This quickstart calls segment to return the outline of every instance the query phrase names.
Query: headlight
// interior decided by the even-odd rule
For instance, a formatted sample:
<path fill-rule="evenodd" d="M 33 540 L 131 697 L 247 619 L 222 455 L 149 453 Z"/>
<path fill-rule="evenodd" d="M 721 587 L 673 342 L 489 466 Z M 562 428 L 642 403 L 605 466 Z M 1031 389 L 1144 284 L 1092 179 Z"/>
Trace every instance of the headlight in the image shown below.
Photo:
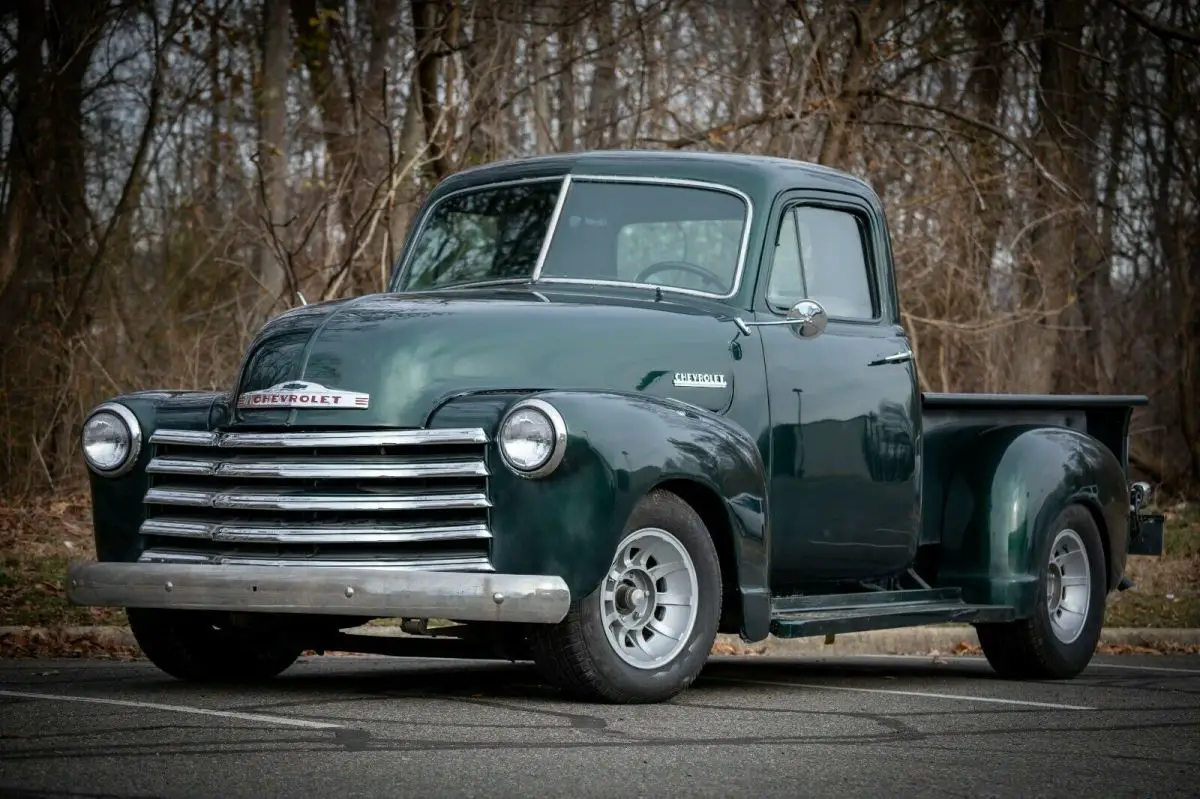
<path fill-rule="evenodd" d="M 94 410 L 83 426 L 81 442 L 85 460 L 92 470 L 104 476 L 115 477 L 127 472 L 136 461 L 140 451 L 142 437 L 140 427 L 134 414 L 125 406 L 115 403 L 105 403 Z"/>
<path fill-rule="evenodd" d="M 550 403 L 537 399 L 529 399 L 518 402 L 500 423 L 498 439 L 500 452 L 505 461 L 514 472 L 523 477 L 542 477 L 552 472 L 562 462 L 566 446 L 566 425 L 561 415 Z"/>

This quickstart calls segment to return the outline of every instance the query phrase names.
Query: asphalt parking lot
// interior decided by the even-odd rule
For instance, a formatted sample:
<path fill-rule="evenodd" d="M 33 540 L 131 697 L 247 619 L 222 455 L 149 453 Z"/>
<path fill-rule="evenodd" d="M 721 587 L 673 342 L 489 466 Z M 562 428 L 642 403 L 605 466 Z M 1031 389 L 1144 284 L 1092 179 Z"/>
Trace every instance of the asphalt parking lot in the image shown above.
<path fill-rule="evenodd" d="M 196 796 L 416 797 L 655 796 L 1197 796 L 1200 786 L 1200 657 L 1099 657 L 1082 677 L 1066 683 L 1015 683 L 998 680 L 981 659 L 878 656 L 792 659 L 758 657 L 714 658 L 693 688 L 670 704 L 646 706 L 579 705 L 562 701 L 524 664 L 344 657 L 306 658 L 265 688 L 203 688 L 172 681 L 144 662 L 0 660 L 0 797 Z"/>

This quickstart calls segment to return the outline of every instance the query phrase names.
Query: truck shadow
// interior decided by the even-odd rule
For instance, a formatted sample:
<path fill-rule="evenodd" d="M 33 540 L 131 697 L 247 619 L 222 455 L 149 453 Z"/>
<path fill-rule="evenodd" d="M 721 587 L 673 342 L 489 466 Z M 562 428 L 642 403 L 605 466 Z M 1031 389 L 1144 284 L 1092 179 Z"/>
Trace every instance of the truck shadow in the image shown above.
<path fill-rule="evenodd" d="M 326 656 L 307 657 L 272 681 L 243 686 L 268 700 L 262 707 L 287 707 L 289 694 L 305 695 L 298 705 L 312 703 L 315 694 L 328 701 L 398 697 L 550 700 L 577 704 L 547 683 L 532 663 L 520 662 L 446 660 L 436 661 L 403 658 Z M 947 679 L 977 681 L 998 679 L 985 663 L 968 661 L 891 660 L 875 662 L 802 658 L 714 656 L 682 697 L 734 690 L 747 696 L 778 691 L 789 683 L 805 683 L 807 688 L 819 681 L 876 688 L 918 688 L 924 684 L 944 687 Z M 196 686 L 168 679 L 155 688 L 182 696 L 196 690 Z"/>

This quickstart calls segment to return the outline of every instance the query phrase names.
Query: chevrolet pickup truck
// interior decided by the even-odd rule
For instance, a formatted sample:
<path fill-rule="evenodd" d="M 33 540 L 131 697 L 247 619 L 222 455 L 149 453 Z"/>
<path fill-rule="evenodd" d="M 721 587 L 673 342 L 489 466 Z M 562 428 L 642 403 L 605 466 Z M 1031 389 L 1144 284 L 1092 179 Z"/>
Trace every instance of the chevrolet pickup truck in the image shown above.
<path fill-rule="evenodd" d="M 524 158 L 466 169 L 441 181 L 419 209 L 385 293 L 296 307 L 266 322 L 226 390 L 130 392 L 95 407 L 80 433 L 93 499 L 96 561 L 69 565 L 66 594 L 73 604 L 121 607 L 145 656 L 176 679 L 204 681 L 266 679 L 285 671 L 305 650 L 530 660 L 565 694 L 600 702 L 659 702 L 677 695 L 698 677 L 719 632 L 755 641 L 950 622 L 973 624 L 993 670 L 1010 679 L 1069 679 L 1087 666 L 1098 641 L 1109 593 L 1127 587 L 1127 554 L 1162 554 L 1162 516 L 1144 512 L 1148 485 L 1129 482 L 1128 433 L 1132 411 L 1147 397 L 922 394 L 910 341 L 901 322 L 891 245 L 881 201 L 867 184 L 843 172 L 791 160 L 730 154 L 601 151 Z M 363 635 L 362 626 L 387 619 L 405 635 Z"/>

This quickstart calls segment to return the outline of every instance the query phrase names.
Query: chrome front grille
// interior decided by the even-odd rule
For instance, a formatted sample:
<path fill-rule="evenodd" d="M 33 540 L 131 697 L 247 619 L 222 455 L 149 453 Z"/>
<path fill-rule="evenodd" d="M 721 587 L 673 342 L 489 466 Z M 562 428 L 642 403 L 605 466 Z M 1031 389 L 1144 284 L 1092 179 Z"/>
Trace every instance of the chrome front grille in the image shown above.
<path fill-rule="evenodd" d="M 363 566 L 450 571 L 491 571 L 485 433 L 480 429 L 268 432 L 224 433 L 160 430 L 151 435 L 150 486 L 144 498 L 147 513 L 140 531 L 148 540 L 140 560 L 150 562 Z"/>

